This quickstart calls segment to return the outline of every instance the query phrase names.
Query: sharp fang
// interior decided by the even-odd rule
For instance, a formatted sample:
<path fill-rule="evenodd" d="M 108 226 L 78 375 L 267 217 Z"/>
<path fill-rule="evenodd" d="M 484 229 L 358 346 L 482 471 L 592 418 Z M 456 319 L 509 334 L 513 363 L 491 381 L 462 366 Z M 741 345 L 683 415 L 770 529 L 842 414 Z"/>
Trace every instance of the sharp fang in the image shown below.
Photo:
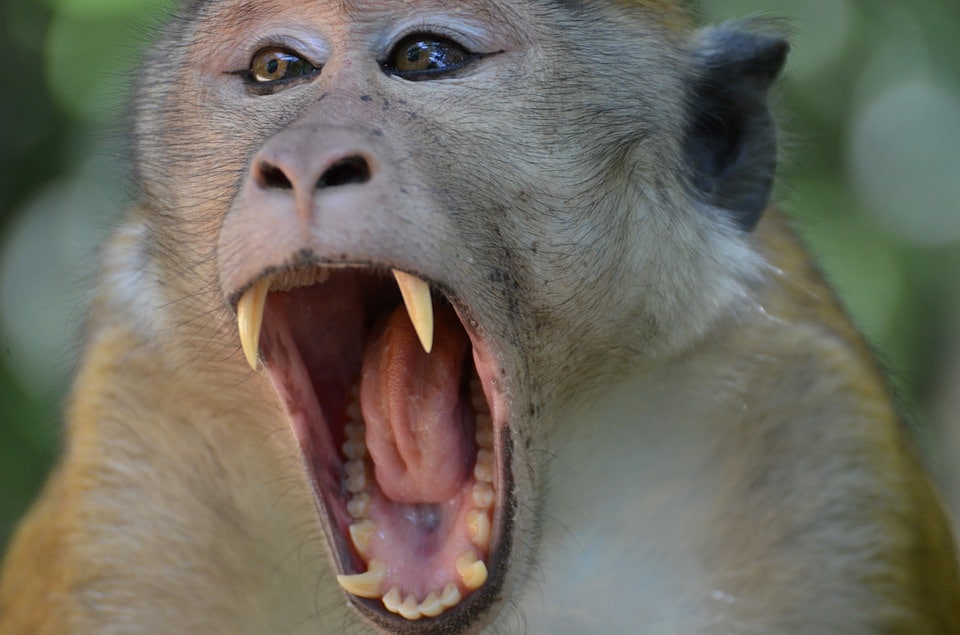
<path fill-rule="evenodd" d="M 238 330 L 244 354 L 248 363 L 252 369 L 256 371 L 259 345 L 259 340 L 266 298 L 270 287 L 271 282 L 269 278 L 263 278 L 244 293 L 237 306 Z"/>
<path fill-rule="evenodd" d="M 468 552 L 463 554 L 456 560 L 455 567 L 465 587 L 471 591 L 478 589 L 484 584 L 487 578 L 488 574 L 486 567 L 483 561 L 478 559 L 474 554 Z"/>
<path fill-rule="evenodd" d="M 381 598 L 381 587 L 386 575 L 386 564 L 377 560 L 372 560 L 369 564 L 369 570 L 364 573 L 352 575 L 338 575 L 337 580 L 341 587 L 349 593 L 360 597 L 371 598 Z"/>
<path fill-rule="evenodd" d="M 410 274 L 397 270 L 392 271 L 397 282 L 409 316 L 423 348 L 429 354 L 432 349 L 434 325 L 431 294 L 428 283 Z"/>

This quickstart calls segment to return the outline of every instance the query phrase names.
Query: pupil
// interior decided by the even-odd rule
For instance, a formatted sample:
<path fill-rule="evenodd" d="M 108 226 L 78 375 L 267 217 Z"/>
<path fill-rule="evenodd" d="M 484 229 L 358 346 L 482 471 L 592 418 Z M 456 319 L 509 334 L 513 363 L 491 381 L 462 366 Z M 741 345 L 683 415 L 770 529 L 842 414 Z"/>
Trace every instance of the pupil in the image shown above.
<path fill-rule="evenodd" d="M 267 62 L 266 66 L 268 73 L 276 73 L 279 68 L 279 60 L 274 59 Z"/>
<path fill-rule="evenodd" d="M 415 62 L 419 61 L 421 53 L 419 47 L 416 47 L 408 49 L 407 54 L 407 60 L 410 62 Z"/>

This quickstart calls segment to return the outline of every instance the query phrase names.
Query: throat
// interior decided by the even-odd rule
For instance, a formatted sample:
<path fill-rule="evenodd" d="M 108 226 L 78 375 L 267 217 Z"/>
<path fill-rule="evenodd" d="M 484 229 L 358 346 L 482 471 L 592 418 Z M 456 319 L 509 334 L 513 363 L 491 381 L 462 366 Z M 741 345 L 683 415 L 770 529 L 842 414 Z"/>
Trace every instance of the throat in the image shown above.
<path fill-rule="evenodd" d="M 374 425 L 365 420 L 366 373 L 360 385 L 352 391 L 353 399 L 347 409 L 349 421 L 345 427 L 343 488 L 348 492 L 347 510 L 352 520 L 348 530 L 352 549 L 367 571 L 339 577 L 341 585 L 356 596 L 381 599 L 385 608 L 410 620 L 439 615 L 485 584 L 490 553 L 492 516 L 495 503 L 492 424 L 479 381 L 474 375 L 467 383 L 470 406 L 458 409 L 469 414 L 469 426 L 460 425 L 458 436 L 469 437 L 469 443 L 461 439 L 445 454 L 430 444 L 412 460 L 402 461 L 403 452 L 391 448 L 389 456 L 394 463 L 382 470 L 370 439 L 388 446 L 395 424 L 380 420 Z M 462 447 L 470 447 L 473 451 L 463 452 Z"/>
<path fill-rule="evenodd" d="M 428 354 L 423 349 L 404 308 L 399 307 L 391 313 L 368 341 L 364 354 L 361 374 L 360 405 L 366 429 L 366 440 L 381 489 L 392 500 L 399 503 L 443 504 L 462 490 L 471 468 L 476 446 L 471 434 L 474 425 L 472 409 L 464 398 L 464 367 L 470 344 L 451 308 L 445 305 L 436 312 L 433 351 Z"/>

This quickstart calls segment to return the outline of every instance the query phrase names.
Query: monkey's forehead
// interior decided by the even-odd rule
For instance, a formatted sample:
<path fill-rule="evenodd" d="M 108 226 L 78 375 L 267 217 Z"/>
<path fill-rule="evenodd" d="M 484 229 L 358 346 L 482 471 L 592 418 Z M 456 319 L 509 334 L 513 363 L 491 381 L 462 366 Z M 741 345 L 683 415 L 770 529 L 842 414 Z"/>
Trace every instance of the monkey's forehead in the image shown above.
<path fill-rule="evenodd" d="M 665 25 L 681 30 L 687 30 L 693 26 L 693 20 L 687 2 L 680 0 L 560 0 L 560 4 L 579 5 L 586 8 L 593 6 L 600 7 L 604 4 L 613 4 L 629 9 L 644 9 L 661 16 Z M 189 10 L 194 11 L 205 4 L 209 4 L 209 0 L 183 0 L 182 4 Z M 345 7 L 349 6 L 354 0 L 338 0 L 339 3 Z"/>

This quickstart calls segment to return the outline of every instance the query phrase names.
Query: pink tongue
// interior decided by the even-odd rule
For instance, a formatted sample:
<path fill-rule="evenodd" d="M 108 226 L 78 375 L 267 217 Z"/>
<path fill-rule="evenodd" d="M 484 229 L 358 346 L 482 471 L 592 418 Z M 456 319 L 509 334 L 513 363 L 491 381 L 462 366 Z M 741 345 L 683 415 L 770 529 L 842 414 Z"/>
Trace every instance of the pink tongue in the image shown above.
<path fill-rule="evenodd" d="M 459 395 L 464 358 L 469 348 L 469 341 L 450 306 L 439 306 L 435 312 L 434 341 L 431 354 L 424 353 L 404 307 L 400 305 L 389 317 L 381 333 L 370 339 L 364 352 L 362 367 L 360 403 L 366 426 L 366 441 L 380 488 L 388 498 L 400 503 L 443 503 L 453 498 L 460 490 L 468 475 L 469 437 L 464 430 L 466 414 Z"/>

